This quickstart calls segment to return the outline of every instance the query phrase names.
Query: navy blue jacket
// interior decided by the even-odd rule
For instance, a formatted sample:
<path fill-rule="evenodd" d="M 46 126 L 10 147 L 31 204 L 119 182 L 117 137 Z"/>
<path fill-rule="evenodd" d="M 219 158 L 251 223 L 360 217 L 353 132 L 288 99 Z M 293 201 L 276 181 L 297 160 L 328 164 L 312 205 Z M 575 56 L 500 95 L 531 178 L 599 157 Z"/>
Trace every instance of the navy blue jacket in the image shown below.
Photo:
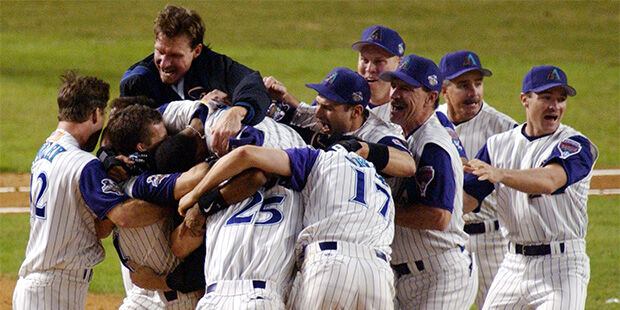
<path fill-rule="evenodd" d="M 270 98 L 259 73 L 250 69 L 226 56 L 214 52 L 205 46 L 200 55 L 194 59 L 190 68 L 184 76 L 184 89 L 185 99 L 196 100 L 202 95 L 216 89 L 222 91 L 230 96 L 234 105 L 245 106 L 249 110 L 243 123 L 250 125 L 255 125 L 264 119 L 265 112 L 270 103 Z M 162 83 L 155 65 L 153 53 L 141 61 L 131 66 L 124 74 L 120 83 L 120 96 L 147 96 L 155 101 L 155 108 L 169 102 L 182 99 L 170 86 Z"/>

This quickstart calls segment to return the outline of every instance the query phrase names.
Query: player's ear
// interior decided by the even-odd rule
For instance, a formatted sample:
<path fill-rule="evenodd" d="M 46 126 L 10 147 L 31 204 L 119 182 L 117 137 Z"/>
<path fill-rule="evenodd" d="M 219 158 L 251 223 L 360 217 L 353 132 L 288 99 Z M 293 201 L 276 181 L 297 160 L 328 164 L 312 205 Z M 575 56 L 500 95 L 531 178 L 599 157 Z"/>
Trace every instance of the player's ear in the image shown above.
<path fill-rule="evenodd" d="M 192 51 L 192 55 L 194 59 L 200 55 L 202 50 L 203 45 L 202 44 L 198 44 Z"/>
<path fill-rule="evenodd" d="M 530 96 L 528 95 L 530 94 L 522 93 L 520 94 L 520 98 L 522 105 L 526 108 L 530 107 L 529 106 L 529 104 L 528 100 Z"/>
<path fill-rule="evenodd" d="M 98 108 L 97 108 L 92 112 L 91 116 L 91 120 L 93 124 L 97 124 L 98 120 L 100 119 L 98 119 L 100 116 L 100 112 L 99 114 L 100 109 Z"/>

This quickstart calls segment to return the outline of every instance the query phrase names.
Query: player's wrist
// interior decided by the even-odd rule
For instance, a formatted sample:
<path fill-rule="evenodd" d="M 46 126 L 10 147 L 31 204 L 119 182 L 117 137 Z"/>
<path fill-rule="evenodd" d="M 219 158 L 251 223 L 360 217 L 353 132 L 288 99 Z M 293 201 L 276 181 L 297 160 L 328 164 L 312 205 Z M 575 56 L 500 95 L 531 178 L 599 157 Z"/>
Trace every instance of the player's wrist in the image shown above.
<path fill-rule="evenodd" d="M 200 212 L 206 217 L 216 213 L 221 210 L 226 208 L 229 206 L 222 195 L 220 190 L 217 188 L 201 196 L 198 200 L 198 204 Z"/>

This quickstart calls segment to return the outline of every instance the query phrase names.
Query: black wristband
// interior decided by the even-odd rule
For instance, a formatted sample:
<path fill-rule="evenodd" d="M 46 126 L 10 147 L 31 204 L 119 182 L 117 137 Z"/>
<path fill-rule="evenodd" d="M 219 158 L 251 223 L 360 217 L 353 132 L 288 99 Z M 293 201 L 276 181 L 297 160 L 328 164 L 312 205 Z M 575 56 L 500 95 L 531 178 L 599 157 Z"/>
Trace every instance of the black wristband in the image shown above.
<path fill-rule="evenodd" d="M 383 144 L 371 143 L 367 143 L 369 148 L 368 157 L 367 155 L 367 160 L 371 162 L 375 165 L 376 170 L 379 172 L 383 170 L 386 167 L 389 160 L 389 153 L 388 146 Z"/>
<path fill-rule="evenodd" d="M 207 217 L 218 212 L 219 211 L 228 207 L 228 203 L 224 199 L 218 187 L 217 188 L 207 193 L 202 195 L 198 200 L 199 209 L 204 216 Z"/>

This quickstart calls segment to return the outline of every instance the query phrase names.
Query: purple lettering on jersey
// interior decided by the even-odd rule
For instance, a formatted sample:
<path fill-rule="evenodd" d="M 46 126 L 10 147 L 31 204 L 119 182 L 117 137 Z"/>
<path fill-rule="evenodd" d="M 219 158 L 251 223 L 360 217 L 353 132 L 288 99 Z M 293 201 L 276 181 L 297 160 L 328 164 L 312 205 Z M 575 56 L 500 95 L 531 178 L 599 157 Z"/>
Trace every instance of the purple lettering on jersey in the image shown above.
<path fill-rule="evenodd" d="M 286 149 L 285 151 L 289 157 L 290 161 L 291 177 L 284 179 L 284 186 L 288 187 L 296 191 L 301 191 L 305 187 L 308 175 L 309 175 L 320 152 L 320 150 L 316 150 L 309 148 L 295 148 L 291 149 Z"/>
<path fill-rule="evenodd" d="M 560 194 L 564 192 L 567 187 L 585 178 L 590 172 L 594 163 L 594 159 L 591 150 L 591 145 L 589 140 L 582 136 L 572 136 L 561 141 L 553 150 L 549 158 L 544 161 L 542 167 L 552 163 L 558 163 L 563 167 L 567 175 L 567 183 L 552 194 Z"/>
<path fill-rule="evenodd" d="M 174 197 L 174 189 L 177 180 L 181 173 L 167 174 L 153 174 L 146 172 L 141 174 L 134 183 L 131 191 L 133 197 L 139 199 L 163 206 L 174 204 L 176 201 Z"/>
<path fill-rule="evenodd" d="M 104 219 L 109 210 L 130 198 L 120 192 L 119 193 L 118 185 L 108 177 L 98 159 L 94 159 L 86 164 L 81 173 L 79 181 L 79 189 L 85 202 L 99 218 Z"/>

